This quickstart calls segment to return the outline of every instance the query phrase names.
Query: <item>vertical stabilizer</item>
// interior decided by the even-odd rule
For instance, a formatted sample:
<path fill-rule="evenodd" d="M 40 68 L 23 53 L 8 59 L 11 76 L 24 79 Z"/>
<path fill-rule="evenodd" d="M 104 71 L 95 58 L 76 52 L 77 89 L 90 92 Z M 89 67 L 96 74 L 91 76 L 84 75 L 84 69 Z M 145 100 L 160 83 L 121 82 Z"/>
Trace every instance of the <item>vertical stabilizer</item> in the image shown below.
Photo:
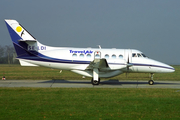
<path fill-rule="evenodd" d="M 18 40 L 19 41 L 36 41 L 36 40 L 26 29 L 15 20 L 11 20 L 7 19 L 9 20 L 6 19 L 5 21 L 8 28 L 10 34 L 13 41 L 14 42 L 16 42 L 17 38 Z M 14 34 L 16 34 L 20 37 L 18 37 Z M 13 35 L 13 30 L 15 32 Z"/>
<path fill-rule="evenodd" d="M 27 56 L 31 55 L 30 54 L 27 49 L 28 49 L 28 46 L 27 42 L 34 42 L 36 43 L 37 41 L 26 29 L 15 20 L 6 19 L 5 22 L 6 24 L 10 35 L 14 46 L 18 57 Z"/>

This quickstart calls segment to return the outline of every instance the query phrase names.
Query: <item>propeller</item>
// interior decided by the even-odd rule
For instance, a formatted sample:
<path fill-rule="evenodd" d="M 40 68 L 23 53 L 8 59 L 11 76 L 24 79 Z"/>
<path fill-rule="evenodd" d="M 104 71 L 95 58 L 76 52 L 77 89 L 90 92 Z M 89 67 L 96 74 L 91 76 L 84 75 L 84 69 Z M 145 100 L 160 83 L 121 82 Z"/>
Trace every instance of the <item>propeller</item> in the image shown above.
<path fill-rule="evenodd" d="M 132 65 L 134 64 L 130 63 L 129 58 L 129 54 L 128 54 L 127 67 L 126 78 L 127 76 L 128 71 L 129 73 L 129 67 L 134 66 Z"/>

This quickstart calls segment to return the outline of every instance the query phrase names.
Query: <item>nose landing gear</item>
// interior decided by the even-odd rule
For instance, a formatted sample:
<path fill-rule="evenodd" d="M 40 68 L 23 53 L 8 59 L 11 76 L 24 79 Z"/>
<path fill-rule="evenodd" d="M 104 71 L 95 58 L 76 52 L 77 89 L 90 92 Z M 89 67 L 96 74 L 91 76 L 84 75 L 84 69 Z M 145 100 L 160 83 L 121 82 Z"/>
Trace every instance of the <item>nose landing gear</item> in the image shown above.
<path fill-rule="evenodd" d="M 152 80 L 150 80 L 148 81 L 149 85 L 153 85 L 154 83 L 154 81 Z"/>
<path fill-rule="evenodd" d="M 153 75 L 155 74 L 151 73 L 151 80 L 148 81 L 149 85 L 153 85 L 154 84 L 153 77 Z"/>
<path fill-rule="evenodd" d="M 91 81 L 92 85 L 99 85 L 100 81 L 100 78 L 98 78 L 98 81 L 93 79 L 93 77 Z"/>

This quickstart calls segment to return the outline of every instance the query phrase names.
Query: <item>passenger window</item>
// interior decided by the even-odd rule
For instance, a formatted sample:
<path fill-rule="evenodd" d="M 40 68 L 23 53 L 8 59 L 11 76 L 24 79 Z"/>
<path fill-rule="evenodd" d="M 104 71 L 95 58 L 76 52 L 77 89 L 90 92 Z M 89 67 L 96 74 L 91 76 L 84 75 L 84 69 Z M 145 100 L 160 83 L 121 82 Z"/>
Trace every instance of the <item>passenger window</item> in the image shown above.
<path fill-rule="evenodd" d="M 91 58 L 91 54 L 87 54 L 87 58 Z"/>
<path fill-rule="evenodd" d="M 73 54 L 72 57 L 75 57 L 73 58 L 77 57 L 77 54 Z"/>
<path fill-rule="evenodd" d="M 116 57 L 116 55 L 113 54 L 112 57 L 114 60 Z"/>
<path fill-rule="evenodd" d="M 109 59 L 109 55 L 107 53 L 105 56 L 106 59 Z"/>
<path fill-rule="evenodd" d="M 123 59 L 123 55 L 119 55 L 119 58 L 122 59 Z"/>
<path fill-rule="evenodd" d="M 80 54 L 80 58 L 83 58 L 84 56 L 84 54 Z"/>
<path fill-rule="evenodd" d="M 101 55 L 97 54 L 96 53 L 95 58 L 100 58 L 100 56 Z"/>

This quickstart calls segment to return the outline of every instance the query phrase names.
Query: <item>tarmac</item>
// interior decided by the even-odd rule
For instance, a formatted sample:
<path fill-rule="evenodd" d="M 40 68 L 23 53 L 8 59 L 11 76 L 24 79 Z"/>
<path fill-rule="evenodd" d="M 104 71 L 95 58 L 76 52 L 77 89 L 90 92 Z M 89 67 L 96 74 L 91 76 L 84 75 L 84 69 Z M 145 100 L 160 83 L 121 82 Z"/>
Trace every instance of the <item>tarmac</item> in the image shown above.
<path fill-rule="evenodd" d="M 167 88 L 176 89 L 180 89 L 180 81 L 154 81 L 154 85 L 150 85 L 149 86 L 148 81 L 138 80 L 139 81 L 131 80 L 101 80 L 100 84 L 98 85 L 92 85 L 90 80 L 0 80 L 0 87 L 6 87 L 10 88 L 15 87 L 23 87 L 40 88 Z"/>

